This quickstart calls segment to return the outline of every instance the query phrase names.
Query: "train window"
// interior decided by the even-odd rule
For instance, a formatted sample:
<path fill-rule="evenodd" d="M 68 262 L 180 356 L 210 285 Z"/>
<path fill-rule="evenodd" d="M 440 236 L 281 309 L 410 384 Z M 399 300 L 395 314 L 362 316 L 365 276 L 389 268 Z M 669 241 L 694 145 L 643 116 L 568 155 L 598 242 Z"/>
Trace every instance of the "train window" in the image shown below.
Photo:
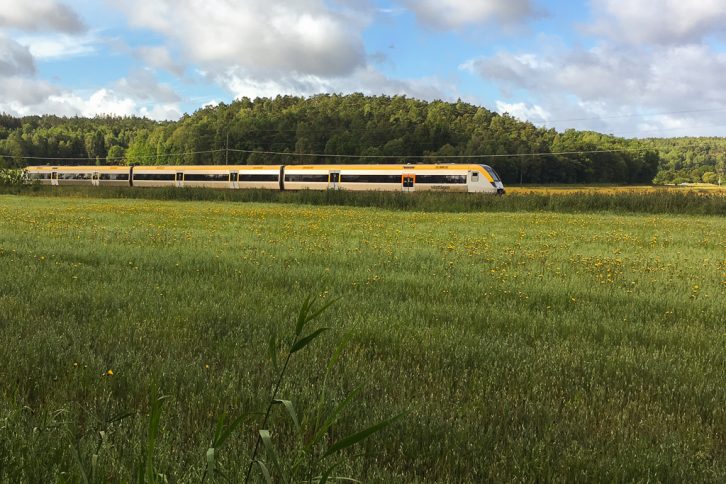
<path fill-rule="evenodd" d="M 239 182 L 276 182 L 280 179 L 278 174 L 245 174 L 239 173 Z"/>
<path fill-rule="evenodd" d="M 500 182 L 501 180 L 499 176 L 494 169 L 487 165 L 481 165 L 489 174 L 493 179 L 496 182 Z"/>
<path fill-rule="evenodd" d="M 52 177 L 50 173 L 28 173 L 28 178 L 32 180 L 48 180 Z"/>
<path fill-rule="evenodd" d="M 341 178 L 341 182 L 346 183 L 388 183 L 397 184 L 401 182 L 400 175 L 367 175 L 365 174 L 361 175 L 343 174 Z"/>
<path fill-rule="evenodd" d="M 239 174 L 236 172 L 231 172 L 230 175 L 230 180 L 233 182 L 237 182 L 238 180 Z"/>
<path fill-rule="evenodd" d="M 90 180 L 92 176 L 92 173 L 58 173 L 58 180 Z"/>
<path fill-rule="evenodd" d="M 134 181 L 175 181 L 175 173 L 153 173 L 149 174 L 139 173 L 134 173 L 133 177 Z"/>
<path fill-rule="evenodd" d="M 184 181 L 210 182 L 229 182 L 229 174 L 205 174 L 187 173 L 184 177 Z"/>
<path fill-rule="evenodd" d="M 285 182 L 321 182 L 328 183 L 328 174 L 285 174 Z"/>
<path fill-rule="evenodd" d="M 472 175 L 472 181 L 477 182 L 475 181 L 479 181 L 479 173 L 477 172 L 473 172 Z"/>
<path fill-rule="evenodd" d="M 466 184 L 466 175 L 417 175 L 416 182 L 420 184 Z"/>
<path fill-rule="evenodd" d="M 106 181 L 128 181 L 129 177 L 129 173 L 99 173 L 99 180 Z"/>

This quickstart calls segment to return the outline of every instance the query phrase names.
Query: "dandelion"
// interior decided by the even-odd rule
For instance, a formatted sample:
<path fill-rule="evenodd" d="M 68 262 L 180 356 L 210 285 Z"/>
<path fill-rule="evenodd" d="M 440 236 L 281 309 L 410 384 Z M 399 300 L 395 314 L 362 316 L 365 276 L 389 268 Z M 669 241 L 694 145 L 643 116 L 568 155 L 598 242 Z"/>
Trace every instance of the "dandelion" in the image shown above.
<path fill-rule="evenodd" d="M 105 373 L 106 376 L 112 376 L 113 374 L 113 373 L 112 369 L 108 369 Z"/>

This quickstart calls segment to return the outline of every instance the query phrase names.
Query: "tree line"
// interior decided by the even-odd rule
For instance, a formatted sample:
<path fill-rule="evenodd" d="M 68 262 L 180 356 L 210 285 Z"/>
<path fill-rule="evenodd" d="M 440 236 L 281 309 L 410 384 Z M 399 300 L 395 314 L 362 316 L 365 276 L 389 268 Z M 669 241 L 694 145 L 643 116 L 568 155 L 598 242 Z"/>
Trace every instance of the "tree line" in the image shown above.
<path fill-rule="evenodd" d="M 133 117 L 67 118 L 47 115 L 18 118 L 0 114 L 0 166 L 19 167 L 36 164 L 276 164 L 453 162 L 490 164 L 498 171 L 506 183 L 644 183 L 702 180 L 706 173 L 723 170 L 725 141 L 712 139 L 697 149 L 686 148 L 688 141 L 670 140 L 633 140 L 587 131 L 546 129 L 464 102 L 428 102 L 400 96 L 332 95 L 308 97 L 280 96 L 274 98 L 240 99 L 228 104 L 205 107 L 174 122 L 159 122 Z M 28 158 L 45 157 L 48 161 Z"/>

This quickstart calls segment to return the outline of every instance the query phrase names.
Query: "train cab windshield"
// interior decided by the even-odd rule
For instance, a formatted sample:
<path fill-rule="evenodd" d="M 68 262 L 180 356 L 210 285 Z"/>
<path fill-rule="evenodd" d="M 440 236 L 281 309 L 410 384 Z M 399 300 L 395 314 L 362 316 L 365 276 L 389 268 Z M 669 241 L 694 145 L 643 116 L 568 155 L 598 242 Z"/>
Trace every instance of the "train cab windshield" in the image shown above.
<path fill-rule="evenodd" d="M 499 176 L 494 169 L 487 165 L 481 165 L 489 174 L 493 179 L 496 182 L 501 182 L 501 180 Z"/>

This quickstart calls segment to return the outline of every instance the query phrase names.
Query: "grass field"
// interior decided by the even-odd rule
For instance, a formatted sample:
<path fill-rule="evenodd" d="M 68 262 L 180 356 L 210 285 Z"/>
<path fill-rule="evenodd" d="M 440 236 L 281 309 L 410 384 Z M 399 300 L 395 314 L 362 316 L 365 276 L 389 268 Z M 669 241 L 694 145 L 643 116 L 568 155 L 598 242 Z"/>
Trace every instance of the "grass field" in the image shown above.
<path fill-rule="evenodd" d="M 542 211 L 562 213 L 578 213 L 587 212 L 715 215 L 726 216 L 726 190 L 702 190 L 691 187 L 639 187 L 589 186 L 508 187 L 508 195 L 500 197 L 487 194 L 469 194 L 462 196 L 458 194 L 434 192 L 403 193 L 399 192 L 372 192 L 336 190 L 319 191 L 233 190 L 194 188 L 161 188 L 99 187 L 4 186 L 0 185 L 0 195 L 7 194 L 42 197 L 105 198 L 123 198 L 157 200 L 247 202 L 308 205 L 373 207 L 394 210 L 461 213 L 468 212 L 493 212 Z"/>
<path fill-rule="evenodd" d="M 614 194 L 627 193 L 661 193 L 665 192 L 676 193 L 717 193 L 722 195 L 726 195 L 726 185 L 722 186 L 711 184 L 700 183 L 681 186 L 671 185 L 628 185 L 620 186 L 598 185 L 552 185 L 548 186 L 526 185 L 519 186 L 513 185 L 507 188 L 508 193 L 523 194 L 561 194 L 584 193 Z"/>
<path fill-rule="evenodd" d="M 724 482 L 726 473 L 726 220 L 721 216 L 507 211 L 455 213 L 280 204 L 47 197 L 0 195 L 0 482 L 78 482 L 95 453 L 101 480 L 129 481 L 147 446 L 149 395 L 158 387 L 166 396 L 154 458 L 155 468 L 172 482 L 199 482 L 204 471 L 206 452 L 218 415 L 262 410 L 275 373 L 265 353 L 271 331 L 286 332 L 307 293 L 339 299 L 320 321 L 334 329 L 294 361 L 281 393 L 305 415 L 322 390 L 336 402 L 362 383 L 362 393 L 330 436 L 334 439 L 408 409 L 407 417 L 348 453 L 339 473 L 371 482 L 606 481 Z M 233 435 L 220 458 L 231 483 L 243 477 L 257 427 L 252 420 Z M 326 387 L 322 386 L 323 367 L 337 340 L 347 333 L 352 338 Z M 291 446 L 289 421 L 280 412 L 271 423 L 281 450 Z M 114 423 L 105 423 L 128 411 L 134 415 Z"/>

